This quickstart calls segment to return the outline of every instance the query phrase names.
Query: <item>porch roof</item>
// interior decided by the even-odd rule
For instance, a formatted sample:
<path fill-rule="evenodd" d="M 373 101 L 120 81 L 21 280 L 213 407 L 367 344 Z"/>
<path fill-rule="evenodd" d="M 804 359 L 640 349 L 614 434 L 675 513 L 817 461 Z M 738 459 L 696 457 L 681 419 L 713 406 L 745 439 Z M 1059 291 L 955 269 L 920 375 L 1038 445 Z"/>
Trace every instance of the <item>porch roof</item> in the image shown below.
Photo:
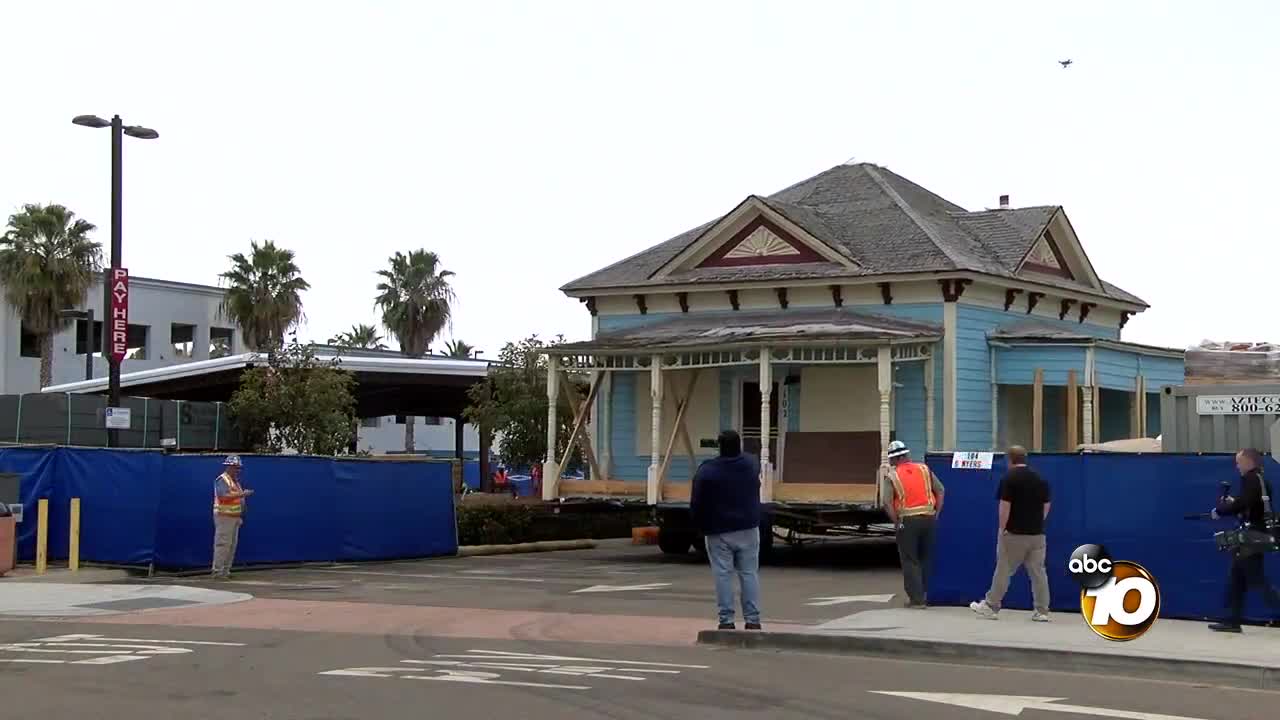
<path fill-rule="evenodd" d="M 933 323 L 905 320 L 843 309 L 815 308 L 778 311 L 743 311 L 689 315 L 659 320 L 636 327 L 599 333 L 594 340 L 558 345 L 548 351 L 555 355 L 608 352 L 645 351 L 706 348 L 728 348 L 825 344 L 865 344 L 874 342 L 939 341 L 943 333 L 942 327 Z"/>
<path fill-rule="evenodd" d="M 1104 347 L 1141 354 L 1181 358 L 1185 355 L 1183 350 L 1122 341 L 1077 332 L 1057 326 L 1035 321 L 1026 321 L 998 327 L 987 335 L 989 340 L 1019 345 L 1079 345 Z"/>

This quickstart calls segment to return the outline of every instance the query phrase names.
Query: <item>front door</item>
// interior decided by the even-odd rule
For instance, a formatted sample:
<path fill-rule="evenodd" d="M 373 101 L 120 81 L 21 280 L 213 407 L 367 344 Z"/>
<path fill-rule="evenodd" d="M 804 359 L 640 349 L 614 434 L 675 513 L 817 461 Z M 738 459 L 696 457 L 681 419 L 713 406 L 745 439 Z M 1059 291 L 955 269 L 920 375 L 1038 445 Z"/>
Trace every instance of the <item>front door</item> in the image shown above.
<path fill-rule="evenodd" d="M 761 449 L 761 401 L 760 384 L 756 382 L 744 382 L 742 388 L 741 416 L 740 420 L 742 431 L 743 450 L 759 457 Z M 779 397 L 779 385 L 775 381 L 772 385 L 769 419 L 770 428 L 769 439 L 770 461 L 776 467 L 778 463 Z"/>

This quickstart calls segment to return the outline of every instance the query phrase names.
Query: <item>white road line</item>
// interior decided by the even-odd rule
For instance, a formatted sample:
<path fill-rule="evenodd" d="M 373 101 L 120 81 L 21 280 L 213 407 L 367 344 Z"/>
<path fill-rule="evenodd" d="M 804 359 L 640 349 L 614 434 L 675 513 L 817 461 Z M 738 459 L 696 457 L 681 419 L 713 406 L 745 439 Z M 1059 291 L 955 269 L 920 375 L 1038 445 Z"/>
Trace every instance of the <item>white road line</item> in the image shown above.
<path fill-rule="evenodd" d="M 631 591 L 654 590 L 671 586 L 671 583 L 649 583 L 647 584 L 631 585 L 627 586 L 619 585 L 596 585 L 573 591 L 573 593 L 593 593 L 614 592 Z"/>
<path fill-rule="evenodd" d="M 482 657 L 515 659 L 522 658 L 533 660 L 547 660 L 581 662 L 604 663 L 616 665 L 627 665 L 657 667 L 693 669 L 709 669 L 710 666 L 700 665 L 668 663 L 623 660 L 549 655 L 490 650 L 473 650 L 468 651 L 472 655 L 457 655 L 443 654 L 434 656 L 441 658 L 455 658 L 477 660 Z"/>
<path fill-rule="evenodd" d="M 41 638 L 34 641 L 48 643 L 75 640 L 97 640 L 107 642 L 146 643 L 161 643 L 187 645 L 245 647 L 245 643 L 206 641 L 154 639 L 122 638 L 113 638 L 90 634 L 74 634 L 45 638 Z"/>
<path fill-rule="evenodd" d="M 828 606 L 858 602 L 863 603 L 886 603 L 892 600 L 896 596 L 893 594 L 874 595 L 834 596 L 811 598 L 812 602 L 805 603 L 806 605 L 813 606 Z"/>
<path fill-rule="evenodd" d="M 423 574 L 416 574 L 368 571 L 349 571 L 319 570 L 315 572 L 324 572 L 348 575 L 359 575 L 403 578 L 461 580 L 469 581 L 478 580 L 536 583 L 543 583 L 544 579 L 509 577 L 489 577 L 483 576 L 459 577 L 455 575 Z"/>
<path fill-rule="evenodd" d="M 4 658 L 0 658 L 0 663 L 12 663 L 16 664 L 20 663 L 25 664 L 64 664 L 67 662 L 63 660 L 43 659 L 38 659 L 16 658 L 12 659 Z"/>

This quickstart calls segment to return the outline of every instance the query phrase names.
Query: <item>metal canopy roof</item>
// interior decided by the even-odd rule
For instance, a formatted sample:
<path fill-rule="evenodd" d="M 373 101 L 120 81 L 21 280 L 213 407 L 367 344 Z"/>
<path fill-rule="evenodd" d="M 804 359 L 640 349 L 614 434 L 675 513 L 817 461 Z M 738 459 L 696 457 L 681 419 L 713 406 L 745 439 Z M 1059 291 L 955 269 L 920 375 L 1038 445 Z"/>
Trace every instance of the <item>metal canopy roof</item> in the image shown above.
<path fill-rule="evenodd" d="M 406 415 L 457 417 L 467 405 L 466 390 L 488 375 L 488 361 L 429 357 L 423 358 L 316 355 L 316 361 L 323 362 L 338 360 L 340 368 L 354 373 L 356 380 L 357 414 L 361 417 Z M 173 365 L 121 375 L 121 391 L 129 395 L 162 399 L 201 401 L 229 401 L 246 369 L 267 364 L 266 357 L 255 352 Z M 42 392 L 91 394 L 108 392 L 107 378 L 96 379 L 45 387 Z"/>

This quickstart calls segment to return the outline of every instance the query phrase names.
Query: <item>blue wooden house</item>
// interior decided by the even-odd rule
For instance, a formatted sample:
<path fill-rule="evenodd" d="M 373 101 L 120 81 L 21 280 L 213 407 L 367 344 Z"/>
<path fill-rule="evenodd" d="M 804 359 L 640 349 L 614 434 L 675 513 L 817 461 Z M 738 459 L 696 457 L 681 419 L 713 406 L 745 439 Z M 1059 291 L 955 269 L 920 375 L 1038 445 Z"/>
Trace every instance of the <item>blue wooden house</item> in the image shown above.
<path fill-rule="evenodd" d="M 695 464 L 715 453 L 714 439 L 721 429 L 734 428 L 760 457 L 765 499 L 781 502 L 849 502 L 874 500 L 876 472 L 888 441 L 902 439 L 919 459 L 925 451 L 990 450 L 1017 443 L 1041 451 L 1074 450 L 1079 444 L 1159 434 L 1159 389 L 1183 383 L 1182 352 L 1122 341 L 1125 324 L 1149 305 L 1097 275 L 1062 206 L 1011 208 L 1005 196 L 996 210 L 969 211 L 881 166 L 840 165 L 767 197 L 754 195 L 710 222 L 565 285 L 561 291 L 581 301 L 592 316 L 592 339 L 553 348 L 548 395 L 559 397 L 564 373 L 589 373 L 591 419 L 578 436 L 592 468 L 590 481 L 544 482 L 544 495 L 633 495 L 653 501 L 685 499 Z M 565 450 L 558 447 L 544 466 L 544 478 L 558 478 Z"/>

